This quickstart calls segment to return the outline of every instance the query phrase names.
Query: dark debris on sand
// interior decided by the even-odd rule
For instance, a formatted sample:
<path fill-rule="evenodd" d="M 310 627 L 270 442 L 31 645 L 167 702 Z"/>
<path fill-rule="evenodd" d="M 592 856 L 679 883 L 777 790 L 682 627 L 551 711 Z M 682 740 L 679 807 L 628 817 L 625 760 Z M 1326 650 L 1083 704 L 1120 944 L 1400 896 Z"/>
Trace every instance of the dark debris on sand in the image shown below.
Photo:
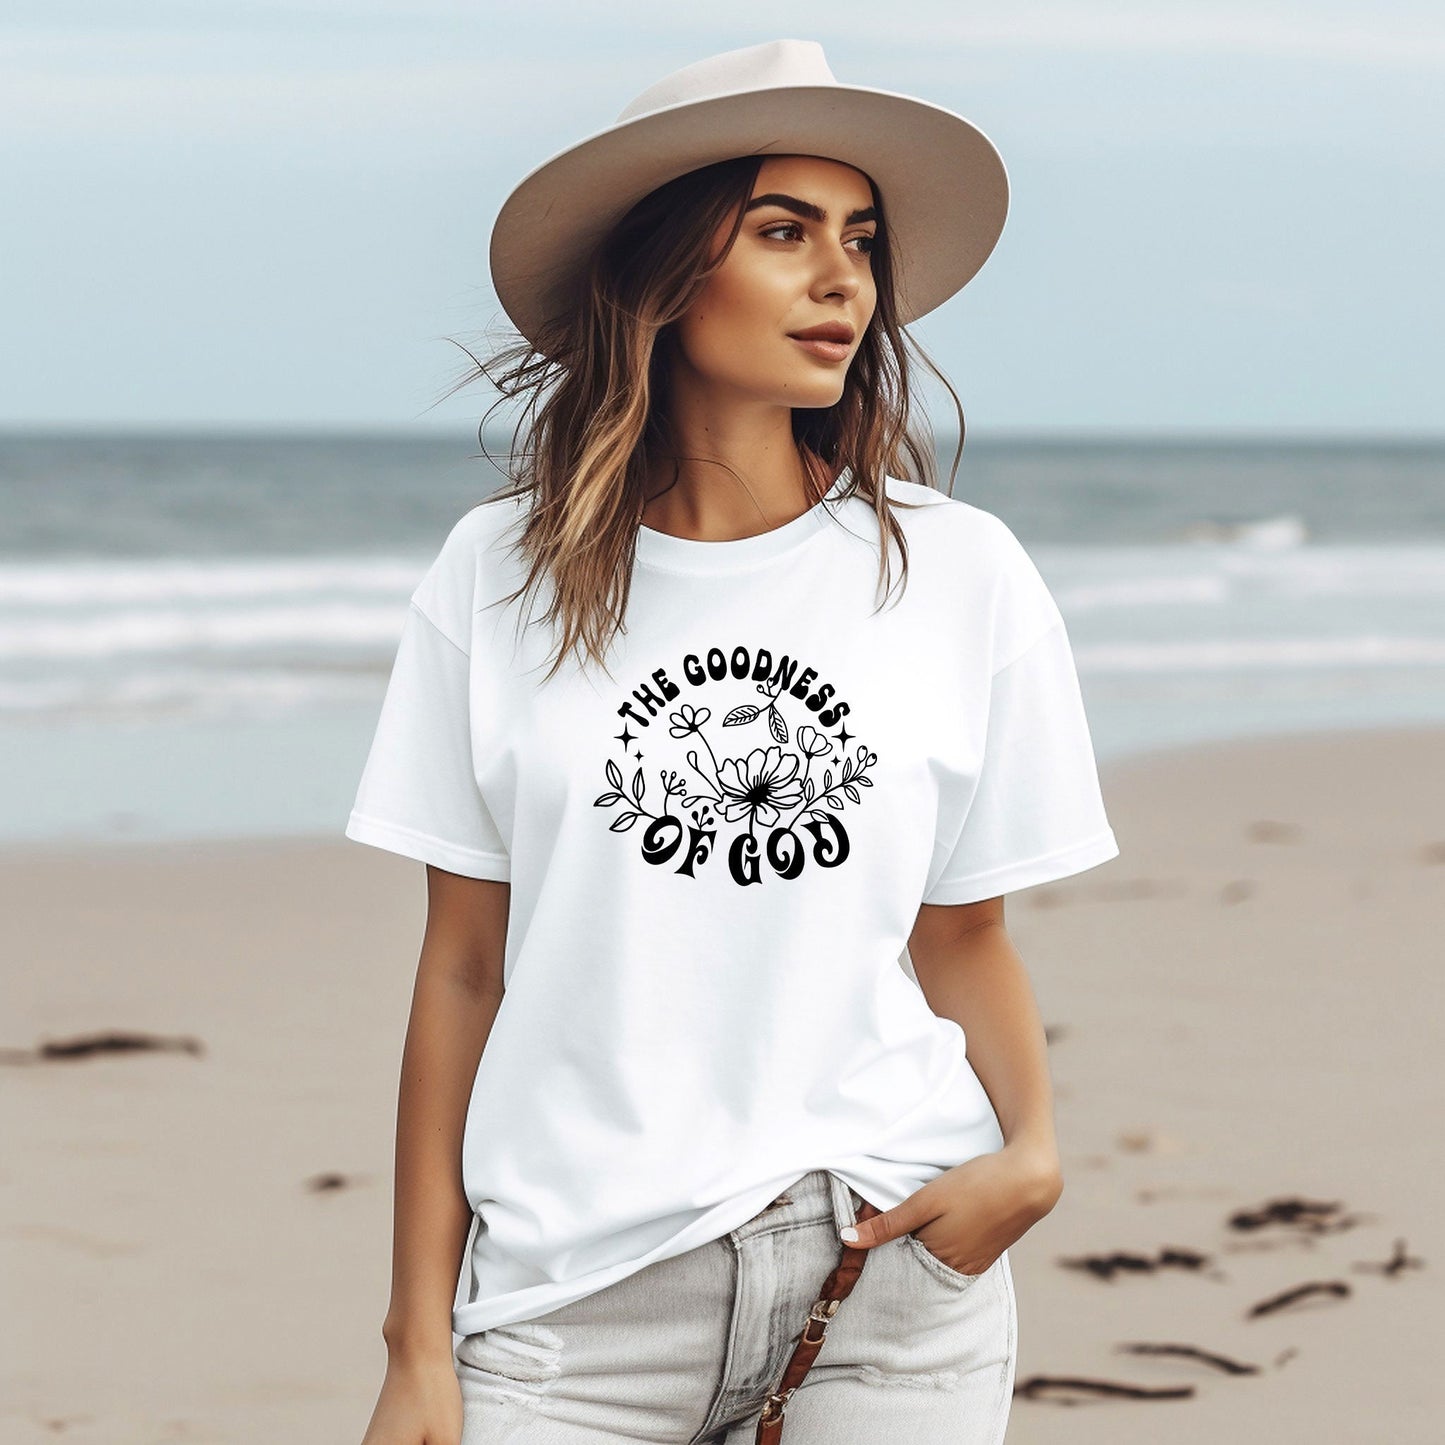
<path fill-rule="evenodd" d="M 1340 1201 L 1319 1201 L 1286 1194 L 1228 1215 L 1227 1228 L 1240 1233 L 1280 1232 L 1308 1238 L 1350 1230 L 1373 1216 L 1348 1211 Z M 1015 1397 L 1069 1406 L 1105 1400 L 1168 1400 L 1192 1398 L 1194 1386 L 1147 1387 L 1129 1383 L 1076 1376 L 1035 1375 L 1015 1386 Z M 1197 1251 L 1167 1247 L 1152 1255 L 1123 1250 L 1059 1258 L 1058 1263 L 1109 1281 L 1118 1273 L 1151 1274 L 1169 1266 L 1198 1272 L 1210 1263 L 1211 1256 Z M 1346 1281 L 1325 1279 L 1303 1282 L 1252 1304 L 1243 1317 L 1255 1320 L 1308 1304 L 1349 1299 L 1354 1291 Z M 1116 1347 L 1132 1354 L 1192 1359 L 1230 1376 L 1258 1375 L 1261 1368 L 1187 1343 L 1127 1342 Z M 1385 1260 L 1356 1261 L 1354 1270 L 1394 1280 L 1407 1270 L 1424 1268 L 1425 1260 L 1409 1254 L 1405 1239 L 1397 1238 Z M 1293 1345 L 1278 1352 L 1272 1364 L 1278 1368 L 1298 1354 Z"/>
<path fill-rule="evenodd" d="M 61 1039 L 46 1039 L 33 1049 L 0 1049 L 0 1064 L 27 1064 L 51 1062 L 68 1062 L 108 1054 L 123 1054 L 143 1052 L 182 1052 L 197 1056 L 204 1055 L 204 1046 L 200 1040 L 190 1035 L 162 1035 L 132 1031 L 107 1030 Z"/>

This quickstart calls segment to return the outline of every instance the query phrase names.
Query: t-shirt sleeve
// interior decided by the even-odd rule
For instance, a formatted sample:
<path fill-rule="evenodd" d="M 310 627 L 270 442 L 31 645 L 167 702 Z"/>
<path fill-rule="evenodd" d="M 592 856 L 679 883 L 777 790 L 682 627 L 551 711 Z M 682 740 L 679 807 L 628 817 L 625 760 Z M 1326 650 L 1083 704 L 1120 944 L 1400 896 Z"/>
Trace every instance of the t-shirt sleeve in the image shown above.
<path fill-rule="evenodd" d="M 429 586 L 418 589 L 410 603 L 375 733 L 345 832 L 346 837 L 469 877 L 507 881 L 511 875 L 506 845 L 479 789 L 474 772 L 470 715 L 470 660 L 466 650 L 436 623 L 416 600 L 430 591 Z"/>
<path fill-rule="evenodd" d="M 971 798 L 941 810 L 940 816 L 954 820 L 938 839 L 923 902 L 933 905 L 975 902 L 1077 873 L 1118 856 L 1119 848 L 1104 809 L 1096 762 L 1069 638 L 1064 621 L 1036 569 L 1006 528 L 1004 546 L 1012 560 L 1011 572 L 1000 588 L 995 619 L 996 658 L 1001 659 L 990 680 L 983 756 Z"/>

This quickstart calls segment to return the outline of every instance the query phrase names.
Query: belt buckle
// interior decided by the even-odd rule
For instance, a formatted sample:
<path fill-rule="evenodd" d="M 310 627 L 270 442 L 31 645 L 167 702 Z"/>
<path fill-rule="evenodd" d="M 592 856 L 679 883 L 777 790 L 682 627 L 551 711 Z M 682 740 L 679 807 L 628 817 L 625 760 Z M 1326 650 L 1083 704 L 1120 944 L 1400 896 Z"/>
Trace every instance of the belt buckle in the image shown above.
<path fill-rule="evenodd" d="M 770 1393 L 765 1399 L 760 1416 L 760 1423 L 772 1421 L 781 1417 L 786 1404 L 797 1387 L 789 1387 L 788 1389 Z"/>

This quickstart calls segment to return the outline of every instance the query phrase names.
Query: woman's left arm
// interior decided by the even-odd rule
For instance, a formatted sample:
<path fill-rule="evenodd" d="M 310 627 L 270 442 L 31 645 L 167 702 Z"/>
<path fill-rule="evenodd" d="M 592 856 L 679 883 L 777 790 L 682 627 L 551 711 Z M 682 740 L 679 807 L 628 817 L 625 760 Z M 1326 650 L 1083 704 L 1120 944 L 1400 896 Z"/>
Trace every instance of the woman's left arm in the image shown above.
<path fill-rule="evenodd" d="M 921 989 L 933 1013 L 956 1021 L 966 1034 L 968 1060 L 993 1105 L 1005 1141 L 1003 1149 L 971 1159 L 942 1173 L 899 1204 L 858 1226 L 859 1244 L 870 1246 L 912 1231 L 932 1253 L 962 1273 L 982 1273 L 1009 1246 L 1055 1206 L 1063 1187 L 1053 1119 L 1053 1102 L 1044 1031 L 1027 971 L 1006 930 L 1002 896 L 970 904 L 921 906 L 907 949 Z"/>

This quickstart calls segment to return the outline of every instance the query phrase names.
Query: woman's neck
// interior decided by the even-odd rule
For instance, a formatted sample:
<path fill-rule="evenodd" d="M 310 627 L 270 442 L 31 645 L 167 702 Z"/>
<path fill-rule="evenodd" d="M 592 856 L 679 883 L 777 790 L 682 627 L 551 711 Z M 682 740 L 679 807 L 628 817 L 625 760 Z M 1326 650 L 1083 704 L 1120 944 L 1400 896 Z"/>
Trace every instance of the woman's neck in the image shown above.
<path fill-rule="evenodd" d="M 693 540 L 710 541 L 737 540 L 775 529 L 798 517 L 817 503 L 833 480 L 821 460 L 794 441 L 790 408 L 735 407 L 689 405 L 686 398 L 674 397 L 673 429 L 678 441 L 675 460 L 660 457 L 649 480 L 648 497 L 641 520 L 648 528 Z"/>

